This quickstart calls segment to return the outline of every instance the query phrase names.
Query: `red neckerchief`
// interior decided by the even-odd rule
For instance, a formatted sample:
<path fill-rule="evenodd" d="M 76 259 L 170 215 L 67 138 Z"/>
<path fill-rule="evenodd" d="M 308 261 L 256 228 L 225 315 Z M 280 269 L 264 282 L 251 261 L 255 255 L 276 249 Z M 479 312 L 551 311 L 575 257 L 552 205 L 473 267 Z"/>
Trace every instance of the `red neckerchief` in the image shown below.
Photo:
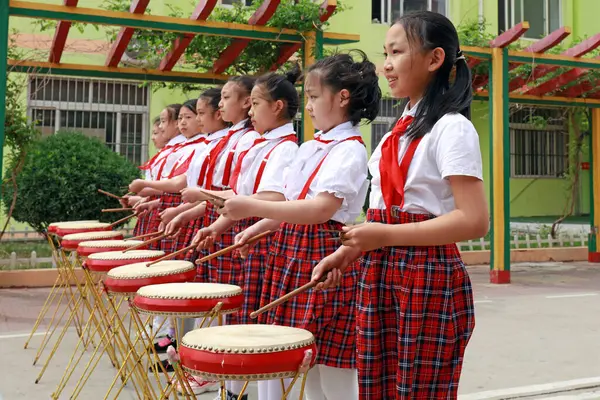
<path fill-rule="evenodd" d="M 174 166 L 168 177 L 169 179 L 187 172 L 187 171 L 195 153 L 195 148 L 188 157 L 181 163 L 177 166 Z M 206 141 L 206 137 L 202 136 L 202 137 L 195 139 L 195 140 L 183 143 L 177 150 L 179 150 L 185 147 L 196 144 L 202 143 Z"/>

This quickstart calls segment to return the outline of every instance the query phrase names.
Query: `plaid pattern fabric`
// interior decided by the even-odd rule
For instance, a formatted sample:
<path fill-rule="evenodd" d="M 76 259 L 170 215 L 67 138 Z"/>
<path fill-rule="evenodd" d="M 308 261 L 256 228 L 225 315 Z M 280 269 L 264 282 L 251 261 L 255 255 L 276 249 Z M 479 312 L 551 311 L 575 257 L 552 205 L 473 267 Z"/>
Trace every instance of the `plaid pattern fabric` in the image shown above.
<path fill-rule="evenodd" d="M 420 247 L 391 247 L 368 252 L 360 261 L 362 275 L 358 285 L 359 289 L 357 325 L 357 340 L 359 379 L 359 398 L 371 400 L 380 399 L 456 399 L 464 352 L 474 327 L 474 310 L 471 283 L 456 244 L 442 246 Z M 369 209 L 367 215 L 367 221 L 397 224 L 424 221 L 434 216 L 395 212 L 389 221 L 384 210 Z"/>
<path fill-rule="evenodd" d="M 158 216 L 158 211 L 155 209 L 137 218 L 136 224 L 133 231 L 133 236 L 137 236 L 157 231 L 160 224 L 160 220 Z M 153 197 L 149 200 L 156 200 L 158 197 Z"/>
<path fill-rule="evenodd" d="M 215 258 L 198 266 L 197 276 L 206 277 L 206 282 L 215 283 L 231 284 L 242 287 L 242 259 L 235 254 L 231 252 Z M 235 226 L 223 234 L 220 238 L 221 240 L 215 243 L 211 248 L 203 250 L 200 255 L 203 256 L 213 253 L 234 244 L 235 233 Z M 219 216 L 216 209 L 211 203 L 207 203 L 206 209 L 202 225 L 208 226 L 215 222 Z M 238 324 L 239 312 L 226 316 L 226 323 L 230 325 L 234 324 Z"/>
<path fill-rule="evenodd" d="M 356 328 L 356 287 L 359 271 L 357 263 L 346 269 L 341 286 L 324 291 L 310 290 L 259 316 L 259 323 L 274 324 L 301 328 L 310 331 L 315 337 L 318 350 L 316 363 L 339 368 L 356 368 L 356 350 L 355 346 Z M 269 253 L 266 272 L 263 279 L 269 285 L 264 285 L 260 305 L 264 306 L 310 281 L 313 269 L 321 259 L 334 252 L 341 243 L 330 239 L 335 235 L 320 231 L 324 229 L 341 229 L 342 224 L 332 221 L 323 224 L 311 225 L 298 225 L 283 223 L 280 230 L 275 234 Z"/>
<path fill-rule="evenodd" d="M 257 323 L 257 320 L 249 317 L 250 313 L 260 308 L 260 300 L 263 287 L 263 279 L 266 272 L 266 268 L 268 260 L 268 252 L 275 234 L 272 234 L 262 239 L 251 248 L 246 259 L 242 261 L 242 286 L 244 297 L 244 302 L 239 317 L 239 323 L 244 324 L 248 324 Z M 236 225 L 235 230 L 236 234 L 241 232 L 261 220 L 261 218 L 251 218 L 240 220 Z"/>
<path fill-rule="evenodd" d="M 168 208 L 176 207 L 182 204 L 181 195 L 177 193 L 167 193 L 160 196 L 160 203 L 158 209 L 158 213 L 159 213 Z M 149 247 L 151 249 L 164 251 L 167 254 L 174 252 L 178 250 L 176 247 L 177 243 L 177 238 L 168 237 L 168 238 L 163 239 L 159 242 L 152 243 Z"/>

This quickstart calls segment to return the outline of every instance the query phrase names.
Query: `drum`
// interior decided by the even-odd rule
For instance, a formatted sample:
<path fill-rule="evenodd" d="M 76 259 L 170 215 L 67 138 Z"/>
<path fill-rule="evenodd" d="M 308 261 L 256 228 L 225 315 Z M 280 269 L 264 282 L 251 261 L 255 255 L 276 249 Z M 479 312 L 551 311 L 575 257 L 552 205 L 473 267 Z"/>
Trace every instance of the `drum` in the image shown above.
<path fill-rule="evenodd" d="M 78 246 L 81 242 L 93 240 L 100 241 L 112 239 L 123 239 L 123 233 L 118 231 L 94 231 L 90 232 L 77 233 L 66 235 L 62 237 L 61 244 L 62 248 L 68 251 L 73 251 L 77 250 Z"/>
<path fill-rule="evenodd" d="M 83 222 L 79 223 L 74 223 L 60 224 L 56 226 L 55 234 L 60 237 L 63 237 L 70 234 L 99 231 L 107 231 L 112 230 L 111 224 L 107 223 L 97 222 Z"/>
<path fill-rule="evenodd" d="M 196 268 L 194 264 L 186 261 L 170 260 L 165 260 L 151 266 L 147 266 L 148 262 L 136 263 L 115 268 L 109 271 L 106 278 L 104 280 L 104 284 L 110 294 L 118 294 L 126 296 L 133 296 L 142 287 L 152 285 L 176 282 L 188 282 L 194 280 L 196 273 Z"/>
<path fill-rule="evenodd" d="M 242 290 L 239 286 L 224 284 L 192 282 L 176 283 L 157 284 L 141 287 L 134 298 L 133 304 L 139 312 L 152 315 L 179 316 L 186 318 L 197 318 L 206 316 L 220 301 L 221 305 L 219 312 L 223 314 L 230 314 L 240 310 L 244 299 Z"/>
<path fill-rule="evenodd" d="M 143 263 L 144 266 L 149 262 L 157 260 L 165 255 L 164 251 L 154 250 L 136 250 L 138 249 L 125 252 L 121 251 L 101 252 L 90 254 L 84 264 L 90 270 L 96 272 L 107 272 L 114 268 L 136 263 Z"/>
<path fill-rule="evenodd" d="M 307 330 L 285 326 L 252 324 L 253 325 L 234 325 L 218 326 L 195 330 L 188 333 L 182 338 L 182 344 L 179 351 L 182 367 L 193 375 L 201 376 L 209 380 L 235 380 L 248 381 L 294 377 L 302 367 L 313 366 L 316 359 L 316 345 L 313 335 Z M 308 360 L 304 358 L 310 356 Z"/>
<path fill-rule="evenodd" d="M 68 221 L 49 223 L 47 231 L 50 233 L 56 233 L 58 226 L 63 226 L 72 224 L 91 223 L 96 223 L 100 221 L 96 220 L 82 220 L 80 221 Z"/>
<path fill-rule="evenodd" d="M 131 247 L 136 246 L 144 242 L 140 240 L 95 240 L 91 241 L 86 241 L 78 243 L 77 252 L 81 257 L 87 257 L 92 254 L 96 253 L 105 252 L 121 252 Z"/>

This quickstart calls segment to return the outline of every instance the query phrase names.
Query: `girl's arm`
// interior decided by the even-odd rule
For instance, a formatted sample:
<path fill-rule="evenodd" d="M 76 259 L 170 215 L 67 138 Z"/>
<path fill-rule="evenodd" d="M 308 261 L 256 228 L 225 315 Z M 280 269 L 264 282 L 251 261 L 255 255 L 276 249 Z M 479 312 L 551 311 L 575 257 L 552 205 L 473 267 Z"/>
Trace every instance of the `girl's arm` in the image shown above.
<path fill-rule="evenodd" d="M 264 191 L 252 195 L 251 197 L 252 197 L 259 200 L 270 201 L 286 201 L 285 197 L 282 193 L 271 191 Z"/>
<path fill-rule="evenodd" d="M 163 180 L 153 181 L 138 179 L 134 180 L 130 185 L 129 188 L 130 191 L 136 193 L 147 187 L 153 189 L 163 192 L 173 193 L 177 193 L 186 187 L 186 175 L 182 174 L 170 179 Z"/>

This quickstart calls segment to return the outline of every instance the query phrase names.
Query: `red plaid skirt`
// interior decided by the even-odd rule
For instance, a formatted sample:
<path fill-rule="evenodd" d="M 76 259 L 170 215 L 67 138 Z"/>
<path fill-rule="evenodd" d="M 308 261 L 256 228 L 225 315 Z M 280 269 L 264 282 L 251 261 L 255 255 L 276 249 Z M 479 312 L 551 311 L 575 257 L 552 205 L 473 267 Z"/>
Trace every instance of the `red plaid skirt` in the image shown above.
<path fill-rule="evenodd" d="M 242 287 L 242 259 L 236 253 L 230 252 L 230 253 L 217 257 L 199 266 L 197 276 L 206 277 L 206 282 L 215 283 L 231 284 Z M 236 233 L 234 226 L 223 234 L 218 242 L 208 249 L 202 251 L 200 255 L 205 256 L 234 244 L 234 240 Z M 208 226 L 215 222 L 219 216 L 216 209 L 211 203 L 207 203 L 206 209 L 202 225 Z M 227 315 L 226 321 L 229 325 L 234 324 L 238 324 L 239 313 Z"/>
<path fill-rule="evenodd" d="M 136 225 L 133 231 L 133 236 L 137 236 L 142 235 L 149 233 L 156 232 L 160 224 L 159 211 L 156 209 L 154 209 L 137 218 Z M 157 199 L 159 197 L 151 197 L 150 201 Z"/>
<path fill-rule="evenodd" d="M 157 213 L 159 213 L 166 209 L 179 206 L 182 202 L 181 195 L 177 193 L 168 193 L 160 196 L 160 202 Z M 149 245 L 149 249 L 159 250 L 163 250 L 167 255 L 178 250 L 177 246 L 177 237 L 173 238 L 169 237 L 164 239 L 163 238 L 160 242 L 156 242 Z M 160 219 L 158 218 L 160 223 Z"/>
<path fill-rule="evenodd" d="M 362 275 L 358 285 L 359 289 L 357 324 L 357 340 L 359 379 L 359 398 L 371 400 L 380 399 L 456 399 L 464 352 L 474 327 L 474 307 L 470 279 L 455 244 L 442 246 L 420 247 L 389 247 L 368 252 L 360 261 Z M 397 224 L 423 221 L 434 217 L 429 215 L 421 215 L 398 212 L 389 221 L 384 210 L 368 209 L 367 221 Z"/>
<path fill-rule="evenodd" d="M 356 287 L 359 271 L 357 262 L 347 269 L 341 286 L 324 291 L 310 290 L 291 299 L 287 302 L 263 314 L 259 319 L 261 323 L 282 325 L 306 329 L 314 334 L 318 348 L 317 363 L 339 368 L 356 368 L 356 350 L 355 346 L 356 328 Z M 313 269 L 319 261 L 337 249 L 339 242 L 327 239 L 334 237 L 331 233 L 322 232 L 323 229 L 341 229 L 342 224 L 331 221 L 323 224 L 313 225 L 299 225 L 283 223 L 280 230 L 276 233 L 270 249 L 264 281 L 270 284 L 262 286 L 261 307 L 275 300 L 310 281 Z"/>
<path fill-rule="evenodd" d="M 272 234 L 262 239 L 253 246 L 250 249 L 246 259 L 242 261 L 242 275 L 243 277 L 242 286 L 244 297 L 244 302 L 239 317 L 240 324 L 248 324 L 257 323 L 257 320 L 249 317 L 250 313 L 260 308 L 260 301 L 263 288 L 263 279 L 266 272 L 268 259 L 268 252 L 275 234 Z M 261 218 L 251 218 L 238 221 L 235 228 L 236 233 L 240 233 L 261 220 Z"/>

